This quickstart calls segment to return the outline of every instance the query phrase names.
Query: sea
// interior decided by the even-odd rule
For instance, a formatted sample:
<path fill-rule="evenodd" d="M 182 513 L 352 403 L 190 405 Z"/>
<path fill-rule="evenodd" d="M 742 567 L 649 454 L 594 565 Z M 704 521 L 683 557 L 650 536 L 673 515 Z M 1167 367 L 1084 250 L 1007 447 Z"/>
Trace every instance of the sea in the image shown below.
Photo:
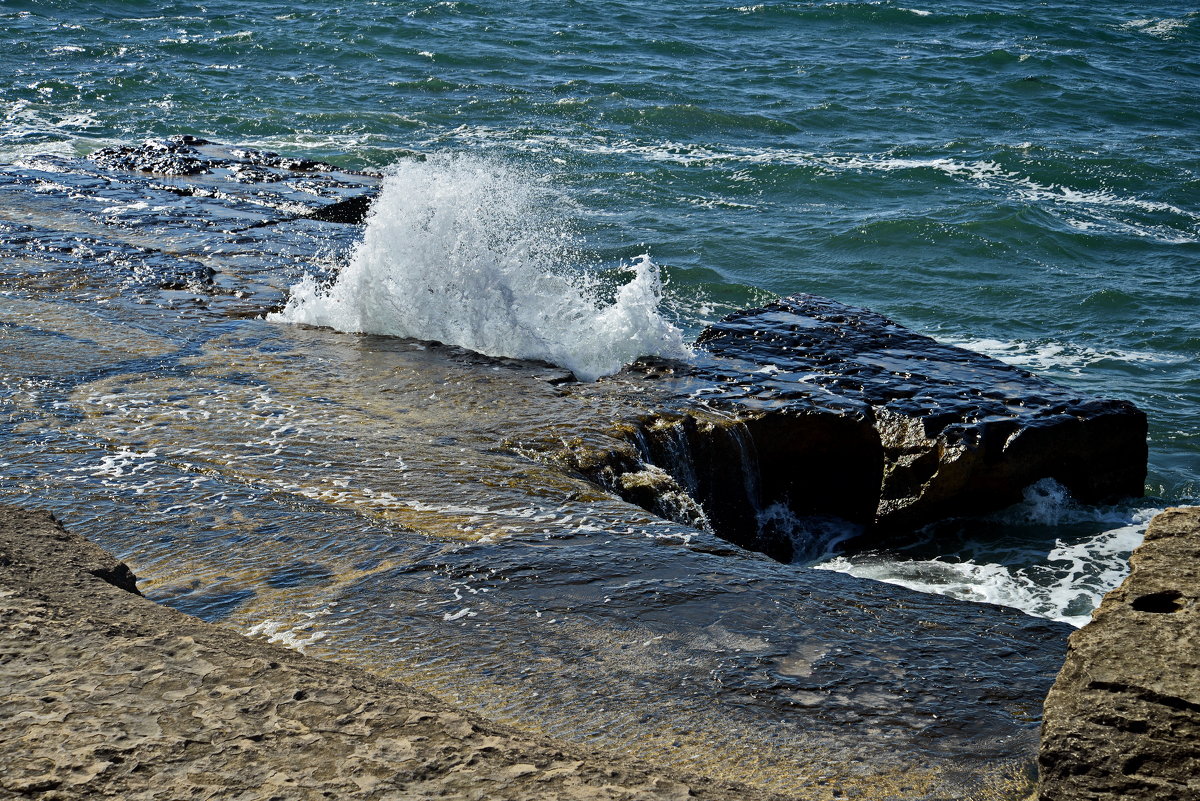
<path fill-rule="evenodd" d="M 443 450 L 417 453 L 366 433 L 382 366 L 364 359 L 359 401 L 315 385 L 314 370 L 261 355 L 300 346 L 350 370 L 335 352 L 350 334 L 373 335 L 380 351 L 406 350 L 406 370 L 440 375 L 444 367 L 420 342 L 436 340 L 493 356 L 548 360 L 587 380 L 602 380 L 641 356 L 688 359 L 688 343 L 714 319 L 795 292 L 813 293 L 874 310 L 933 338 L 992 356 L 1082 392 L 1135 402 L 1150 419 L 1146 496 L 1107 506 L 1083 506 L 1052 482 L 1028 488 L 1025 502 L 1004 511 L 942 522 L 894 547 L 842 550 L 833 534 L 805 553 L 804 565 L 967 600 L 995 603 L 1077 626 L 1128 571 L 1127 558 L 1157 510 L 1200 502 L 1200 16 L 1191 3 L 871 1 L 738 3 L 622 0 L 498 3 L 481 0 L 332 2 L 328 0 L 80 3 L 63 0 L 0 0 L 0 164 L 37 170 L 40 158 L 83 158 L 98 150 L 185 134 L 382 175 L 382 193 L 368 222 L 312 263 L 279 268 L 279 301 L 252 334 L 217 325 L 210 338 L 247 377 L 238 393 L 204 389 L 209 405 L 188 402 L 183 372 L 159 369 L 195 321 L 164 323 L 162 306 L 127 294 L 46 289 L 6 272 L 0 302 L 10 338 L 3 364 L 8 449 L 0 454 L 0 501 L 41 504 L 130 560 L 158 600 L 300 646 L 319 647 L 332 608 L 314 595 L 300 612 L 246 613 L 245 598 L 336 581 L 317 558 L 294 561 L 286 543 L 332 554 L 355 526 L 425 528 L 448 537 L 502 537 L 489 513 L 521 526 L 548 513 L 543 506 L 444 494 L 402 505 L 382 477 L 389 468 L 452 488 L 455 416 L 486 411 L 482 400 L 425 426 Z M 113 342 L 140 360 L 141 383 L 114 388 L 97 364 L 104 346 L 50 356 L 18 338 L 49 319 L 80 342 Z M 236 546 L 198 544 L 233 525 L 237 544 L 290 565 L 250 586 L 222 563 Z M 438 620 L 467 622 L 474 573 L 442 585 L 455 599 Z M 84 192 L 74 201 L 112 219 L 153 218 L 152 205 L 103 206 Z M 198 346 L 182 356 L 193 380 L 216 381 L 218 359 Z M 335 446 L 355 442 L 362 468 L 339 462 Z M 452 696 L 463 688 L 428 667 L 426 678 Z M 0 207 L 0 223 L 29 222 L 24 209 Z M 82 408 L 52 426 L 38 409 Z M 275 462 L 236 450 L 244 443 L 275 454 Z M 361 417 L 322 411 L 354 402 Z M 257 356 L 228 356 L 253 338 Z M 112 533 L 114 514 L 138 537 Z M 303 437 L 325 430 L 325 451 Z M 354 561 L 360 579 L 376 568 Z"/>

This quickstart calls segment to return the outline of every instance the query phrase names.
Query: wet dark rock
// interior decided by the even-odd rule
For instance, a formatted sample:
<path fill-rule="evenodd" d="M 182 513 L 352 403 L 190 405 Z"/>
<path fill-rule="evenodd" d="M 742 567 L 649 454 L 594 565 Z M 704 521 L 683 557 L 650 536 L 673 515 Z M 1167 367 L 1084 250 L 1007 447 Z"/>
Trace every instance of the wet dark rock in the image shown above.
<path fill-rule="evenodd" d="M 657 380 L 688 392 L 686 397 L 626 429 L 641 460 L 669 472 L 701 502 L 715 530 L 735 542 L 787 559 L 792 543 L 762 530 L 762 511 L 780 503 L 798 518 L 833 516 L 864 526 L 868 535 L 915 528 L 949 516 L 993 511 L 1018 502 L 1027 486 L 1048 477 L 1064 485 L 1079 502 L 1099 503 L 1142 494 L 1147 462 L 1146 416 L 1130 402 L 1086 397 L 1020 369 L 916 333 L 876 313 L 812 295 L 796 295 L 732 315 L 706 329 L 697 340 L 700 355 L 692 366 Z M 597 479 L 620 490 L 621 483 L 603 472 L 621 473 L 628 453 L 593 471 Z"/>
<path fill-rule="evenodd" d="M 373 195 L 361 195 L 320 207 L 307 215 L 308 218 L 321 221 L 346 224 L 360 224 L 364 222 L 374 199 Z"/>
<path fill-rule="evenodd" d="M 187 134 L 179 134 L 168 137 L 167 141 L 174 144 L 197 147 L 212 144 L 209 140 Z"/>
<path fill-rule="evenodd" d="M 1089 623 L 1070 637 L 1067 659 L 1046 701 L 1040 756 L 1040 801 L 1171 801 L 1200 798 L 1200 507 L 1169 509 L 1152 520 L 1143 543 L 1131 556 L 1132 571 L 1121 586 L 1107 595 Z"/>
<path fill-rule="evenodd" d="M 89 158 L 98 165 L 110 169 L 132 170 L 167 176 L 194 176 L 210 172 L 210 163 L 200 155 L 193 145 L 177 141 L 149 141 L 141 145 L 104 148 L 92 153 Z"/>
<path fill-rule="evenodd" d="M 101 149 L 85 160 L 41 155 L 0 169 L 0 281 L 75 293 L 78 298 L 110 297 L 115 291 L 133 297 L 137 303 L 172 308 L 186 306 L 228 317 L 257 317 L 282 303 L 286 290 L 302 272 L 333 271 L 353 244 L 380 185 L 377 175 L 338 169 L 329 164 L 245 148 L 229 148 L 194 137 L 180 136 L 137 145 Z"/>
<path fill-rule="evenodd" d="M 10 223 L 0 220 L 0 254 L 11 255 L 20 254 L 20 259 L 10 261 L 9 268 L 20 262 L 26 273 L 39 268 L 47 274 L 62 278 L 68 271 L 86 274 L 88 284 L 200 292 L 211 291 L 216 271 L 209 265 L 196 260 L 183 258 L 153 248 L 125 243 L 99 235 L 75 232 L 69 233 L 27 225 Z"/>
<path fill-rule="evenodd" d="M 190 184 L 178 181 L 153 188 L 182 196 L 218 196 L 225 193 L 266 202 L 294 213 L 285 219 L 308 218 L 344 224 L 362 224 L 376 190 L 374 174 L 344 170 L 330 163 L 249 148 L 229 148 L 195 137 L 183 135 L 161 140 L 149 140 L 141 144 L 103 148 L 92 153 L 88 158 L 94 164 L 106 170 L 146 173 L 171 178 L 211 176 L 217 180 Z M 293 192 L 269 185 L 285 183 L 331 203 L 305 201 L 303 206 L 296 204 Z M 228 185 L 228 181 L 259 188 L 249 193 L 240 192 Z M 346 197 L 347 191 L 360 193 Z"/>
<path fill-rule="evenodd" d="M 341 168 L 325 162 L 304 158 L 284 156 L 274 152 L 247 148 L 223 148 L 207 140 L 187 135 L 180 135 L 161 140 L 149 140 L 139 145 L 129 145 L 103 148 L 92 153 L 88 159 L 105 168 L 145 172 L 171 176 L 203 175 L 221 167 L 244 173 L 256 168 L 255 175 L 264 176 L 256 180 L 281 180 L 287 172 L 341 172 Z"/>
<path fill-rule="evenodd" d="M 330 163 L 305 158 L 284 156 L 274 152 L 245 148 L 234 148 L 229 151 L 233 157 L 258 166 L 290 171 L 309 171 L 332 172 L 339 171 L 342 169 Z"/>

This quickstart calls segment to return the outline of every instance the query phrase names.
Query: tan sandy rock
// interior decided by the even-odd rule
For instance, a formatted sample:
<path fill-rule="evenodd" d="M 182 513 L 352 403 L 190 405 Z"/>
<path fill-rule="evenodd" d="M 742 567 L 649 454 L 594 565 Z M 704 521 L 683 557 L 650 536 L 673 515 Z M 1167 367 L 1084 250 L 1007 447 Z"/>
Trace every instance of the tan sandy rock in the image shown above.
<path fill-rule="evenodd" d="M 771 797 L 759 791 L 656 770 L 583 748 L 558 746 L 455 710 L 425 694 L 350 667 L 324 662 L 205 623 L 139 597 L 130 570 L 97 546 L 62 529 L 50 514 L 0 506 L 0 791 L 0 797 L 45 799 L 361 799 L 750 799 Z"/>
<path fill-rule="evenodd" d="M 1200 798 L 1200 507 L 1170 509 L 1152 519 L 1143 544 L 1131 556 L 1132 572 L 1120 587 L 1108 594 L 1088 625 L 1070 636 L 1068 657 L 1046 701 L 1040 757 L 1040 801 L 1183 801 Z"/>

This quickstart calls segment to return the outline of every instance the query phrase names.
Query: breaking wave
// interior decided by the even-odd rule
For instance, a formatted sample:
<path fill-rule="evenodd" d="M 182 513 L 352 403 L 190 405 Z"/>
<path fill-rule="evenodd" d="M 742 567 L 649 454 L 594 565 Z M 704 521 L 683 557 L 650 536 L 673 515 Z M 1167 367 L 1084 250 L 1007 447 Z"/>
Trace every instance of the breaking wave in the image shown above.
<path fill-rule="evenodd" d="M 438 155 L 397 165 L 387 177 L 348 265 L 327 285 L 308 277 L 292 288 L 286 307 L 269 319 L 329 327 L 342 331 L 400 336 L 457 345 L 492 356 L 545 360 L 564 367 L 586 382 L 609 375 L 642 356 L 686 357 L 682 332 L 659 313 L 664 290 L 659 269 L 646 254 L 615 271 L 625 282 L 583 267 L 564 215 L 555 214 L 564 199 L 517 169 L 471 155 Z"/>
<path fill-rule="evenodd" d="M 1001 545 L 991 554 L 980 553 L 974 559 L 961 556 L 907 559 L 904 554 L 873 552 L 835 556 L 812 566 L 895 584 L 914 590 L 978 602 L 986 602 L 1017 608 L 1031 615 L 1061 621 L 1079 627 L 1085 625 L 1106 593 L 1115 588 L 1129 572 L 1128 556 L 1141 543 L 1149 521 L 1161 508 L 1135 509 L 1081 505 L 1073 501 L 1066 489 L 1046 478 L 1027 488 L 1023 502 L 990 517 L 1016 531 L 1023 527 L 1063 527 L 1064 531 L 1076 527 L 1091 529 L 1091 534 L 1057 539 L 1043 551 L 1026 553 L 1014 563 L 995 559 L 1005 550 Z"/>

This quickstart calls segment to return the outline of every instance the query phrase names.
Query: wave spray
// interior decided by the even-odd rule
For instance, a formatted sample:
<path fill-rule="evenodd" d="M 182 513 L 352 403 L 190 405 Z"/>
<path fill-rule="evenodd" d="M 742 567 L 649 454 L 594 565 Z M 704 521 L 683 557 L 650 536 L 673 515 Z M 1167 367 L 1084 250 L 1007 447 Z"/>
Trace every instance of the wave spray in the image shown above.
<path fill-rule="evenodd" d="M 323 285 L 309 276 L 292 288 L 286 307 L 268 319 L 330 327 L 341 331 L 401 336 L 453 344 L 493 356 L 546 360 L 566 368 L 586 382 L 614 372 L 641 356 L 687 357 L 681 331 L 659 314 L 663 290 L 658 268 L 644 255 L 621 269 L 633 276 L 605 300 L 602 282 L 593 274 L 579 268 L 567 227 L 549 211 L 563 201 L 513 168 L 470 155 L 434 155 L 426 160 L 401 163 L 387 176 L 350 261 L 331 284 Z"/>

